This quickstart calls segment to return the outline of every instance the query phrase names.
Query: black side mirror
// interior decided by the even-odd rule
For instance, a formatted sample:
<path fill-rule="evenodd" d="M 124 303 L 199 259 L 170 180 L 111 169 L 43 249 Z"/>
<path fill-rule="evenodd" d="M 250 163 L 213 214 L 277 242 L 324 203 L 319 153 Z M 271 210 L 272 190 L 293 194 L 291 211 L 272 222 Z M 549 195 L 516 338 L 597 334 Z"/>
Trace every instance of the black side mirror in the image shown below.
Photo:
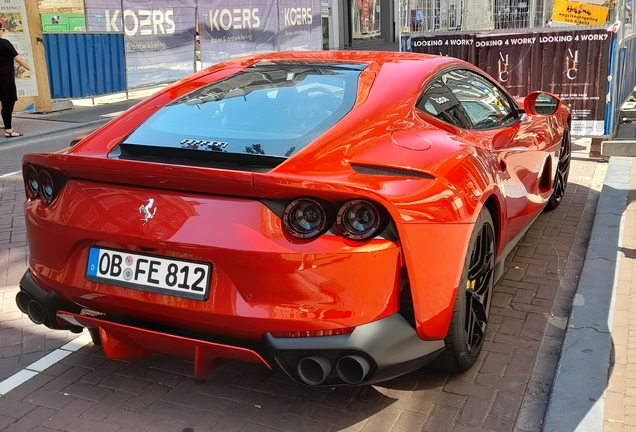
<path fill-rule="evenodd" d="M 89 135 L 89 133 L 88 133 L 77 137 L 71 140 L 70 144 L 69 144 L 71 147 L 74 146 Z"/>

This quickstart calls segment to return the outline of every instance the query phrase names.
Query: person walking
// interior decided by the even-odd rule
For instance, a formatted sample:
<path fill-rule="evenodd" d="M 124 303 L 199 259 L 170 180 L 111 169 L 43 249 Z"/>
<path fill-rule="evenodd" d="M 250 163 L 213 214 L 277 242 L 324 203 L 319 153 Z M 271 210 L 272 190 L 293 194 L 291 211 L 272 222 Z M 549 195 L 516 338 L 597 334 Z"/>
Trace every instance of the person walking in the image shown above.
<path fill-rule="evenodd" d="M 0 100 L 1 108 L 0 112 L 4 125 L 5 138 L 22 136 L 22 134 L 15 131 L 12 127 L 12 116 L 15 103 L 18 100 L 15 80 L 14 61 L 26 69 L 30 70 L 29 64 L 16 50 L 11 42 L 3 38 L 6 28 L 0 22 Z"/>

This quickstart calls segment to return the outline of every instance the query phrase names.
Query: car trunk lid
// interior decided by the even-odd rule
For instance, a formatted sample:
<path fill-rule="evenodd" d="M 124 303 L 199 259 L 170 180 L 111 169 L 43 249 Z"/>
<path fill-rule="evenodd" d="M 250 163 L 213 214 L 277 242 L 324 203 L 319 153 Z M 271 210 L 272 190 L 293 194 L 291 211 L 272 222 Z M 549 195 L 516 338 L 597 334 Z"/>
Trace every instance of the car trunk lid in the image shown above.
<path fill-rule="evenodd" d="M 146 160 L 114 159 L 109 158 L 73 155 L 59 153 L 51 154 L 38 153 L 25 156 L 23 160 L 23 165 L 28 163 L 37 166 L 56 170 L 66 177 L 108 183 L 130 185 L 160 189 L 175 190 L 234 196 L 251 197 L 256 197 L 253 185 L 253 173 L 228 169 L 173 164 L 151 163 Z"/>

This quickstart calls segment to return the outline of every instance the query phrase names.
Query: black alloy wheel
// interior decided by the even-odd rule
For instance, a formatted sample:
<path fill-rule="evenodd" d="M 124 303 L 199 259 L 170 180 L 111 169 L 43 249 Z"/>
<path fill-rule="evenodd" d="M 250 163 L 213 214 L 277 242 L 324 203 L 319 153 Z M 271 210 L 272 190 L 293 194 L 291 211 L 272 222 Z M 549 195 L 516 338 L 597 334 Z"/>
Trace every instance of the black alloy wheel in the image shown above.
<path fill-rule="evenodd" d="M 552 195 L 551 195 L 545 208 L 547 210 L 552 210 L 558 207 L 564 195 L 566 190 L 571 160 L 571 139 L 569 129 L 566 125 L 563 136 L 561 150 L 559 156 L 559 160 L 554 181 L 554 186 Z"/>
<path fill-rule="evenodd" d="M 452 317 L 445 343 L 445 349 L 432 364 L 439 369 L 450 372 L 462 372 L 468 370 L 476 361 L 482 349 L 486 334 L 494 284 L 495 250 L 496 241 L 493 221 L 488 209 L 483 208 L 476 223 L 472 234 Z"/>
<path fill-rule="evenodd" d="M 464 323 L 464 329 L 466 336 L 466 350 L 473 355 L 478 355 L 485 339 L 494 279 L 494 235 L 492 224 L 483 224 L 478 234 L 472 250 L 467 278 L 465 280 L 465 289 L 466 303 Z"/>

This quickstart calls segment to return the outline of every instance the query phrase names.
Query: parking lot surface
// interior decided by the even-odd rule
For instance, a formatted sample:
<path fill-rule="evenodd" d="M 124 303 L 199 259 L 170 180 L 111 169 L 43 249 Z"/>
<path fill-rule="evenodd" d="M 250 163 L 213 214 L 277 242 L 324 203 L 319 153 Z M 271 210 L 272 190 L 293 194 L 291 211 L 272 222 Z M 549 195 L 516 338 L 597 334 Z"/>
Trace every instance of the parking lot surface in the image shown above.
<path fill-rule="evenodd" d="M 188 360 L 156 355 L 125 361 L 108 360 L 99 347 L 82 338 L 74 345 L 66 345 L 78 336 L 35 325 L 16 308 L 14 300 L 18 282 L 27 267 L 28 254 L 22 209 L 24 198 L 18 151 L 13 158 L 3 158 L 0 189 L 0 431 L 176 431 L 180 432 L 219 431 L 319 431 L 539 431 L 543 418 L 578 277 L 580 273 L 607 164 L 601 160 L 589 158 L 589 140 L 575 140 L 568 189 L 559 209 L 541 214 L 506 261 L 504 275 L 495 288 L 487 340 L 477 364 L 468 372 L 452 376 L 428 367 L 379 385 L 328 389 L 301 388 L 279 372 L 267 378 L 257 366 L 229 361 L 203 379 L 194 379 L 192 365 Z M 45 358 L 46 368 L 35 362 Z"/>

